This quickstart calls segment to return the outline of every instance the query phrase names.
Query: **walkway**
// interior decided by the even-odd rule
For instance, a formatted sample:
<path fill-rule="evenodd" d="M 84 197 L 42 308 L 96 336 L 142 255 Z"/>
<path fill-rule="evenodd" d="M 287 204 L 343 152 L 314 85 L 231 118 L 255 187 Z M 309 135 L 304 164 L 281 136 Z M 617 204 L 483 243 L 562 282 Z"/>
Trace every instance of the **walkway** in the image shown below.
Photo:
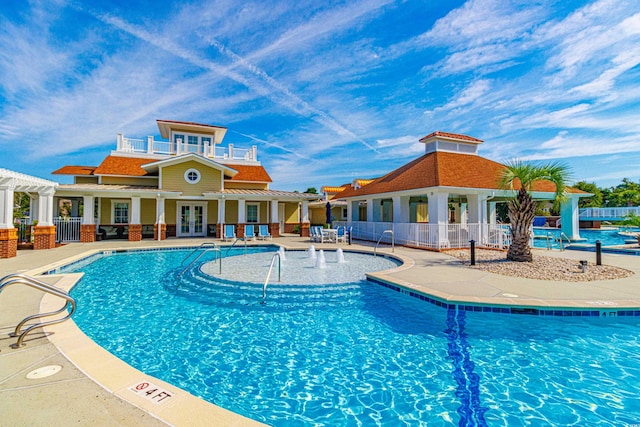
<path fill-rule="evenodd" d="M 27 337 L 26 346 L 20 349 L 10 348 L 15 340 L 7 335 L 24 316 L 46 308 L 52 299 L 34 290 L 17 286 L 7 288 L 0 296 L 0 411 L 3 415 L 2 424 L 7 426 L 38 425 L 111 425 L 115 426 L 206 425 L 246 426 L 260 424 L 207 403 L 152 377 L 153 384 L 173 394 L 168 404 L 159 404 L 131 391 L 129 387 L 149 378 L 117 359 L 91 341 L 71 321 L 48 328 L 47 333 L 39 332 Z M 561 283 L 501 276 L 461 266 L 458 261 L 444 254 L 396 247 L 395 253 L 406 261 L 405 265 L 390 272 L 373 274 L 376 278 L 414 289 L 452 303 L 482 303 L 506 306 L 522 305 L 543 307 L 634 308 L 640 310 L 640 287 L 637 283 L 640 272 L 640 257 L 603 254 L 603 263 L 633 270 L 636 274 L 630 278 L 607 281 L 575 283 Z M 89 244 L 70 244 L 53 250 L 37 251 L 19 251 L 17 258 L 0 260 L 0 276 L 17 272 L 33 272 L 71 257 L 76 257 L 88 250 L 159 246 L 154 240 L 131 243 L 119 241 L 106 241 Z M 26 379 L 26 373 L 47 365 L 61 365 L 63 370 L 51 377 L 33 380 Z M 557 252 L 538 251 L 547 256 L 594 260 L 595 254 L 575 251 Z M 285 237 L 273 241 L 289 248 L 308 248 L 309 240 L 296 237 Z M 198 246 L 203 240 L 178 239 L 161 242 L 163 246 Z M 370 244 L 340 247 L 372 251 Z M 336 248 L 334 244 L 315 244 L 316 248 Z M 388 246 L 377 249 L 379 253 L 388 253 L 392 250 Z M 59 281 L 56 286 L 65 286 L 65 281 Z M 52 276 L 45 280 L 56 281 Z"/>

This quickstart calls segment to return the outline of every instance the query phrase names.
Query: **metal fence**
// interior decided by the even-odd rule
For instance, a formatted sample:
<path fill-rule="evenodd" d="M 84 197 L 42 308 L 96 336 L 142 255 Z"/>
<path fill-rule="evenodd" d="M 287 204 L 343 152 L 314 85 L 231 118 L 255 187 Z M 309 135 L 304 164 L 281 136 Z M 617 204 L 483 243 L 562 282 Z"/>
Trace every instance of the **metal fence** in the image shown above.
<path fill-rule="evenodd" d="M 416 223 L 366 222 L 361 221 L 347 222 L 335 221 L 333 225 L 352 227 L 352 238 L 361 240 L 376 241 L 381 238 L 381 242 L 391 243 L 391 235 L 382 233 L 387 230 L 392 230 L 394 235 L 395 243 L 407 246 L 428 248 L 438 250 L 452 248 L 465 248 L 470 247 L 470 241 L 474 239 L 477 247 L 505 249 L 511 244 L 510 226 L 498 224 L 438 224 Z"/>
<path fill-rule="evenodd" d="M 80 226 L 82 222 L 82 217 L 59 217 L 53 219 L 53 222 L 56 227 L 56 242 L 75 242 L 80 241 Z"/>

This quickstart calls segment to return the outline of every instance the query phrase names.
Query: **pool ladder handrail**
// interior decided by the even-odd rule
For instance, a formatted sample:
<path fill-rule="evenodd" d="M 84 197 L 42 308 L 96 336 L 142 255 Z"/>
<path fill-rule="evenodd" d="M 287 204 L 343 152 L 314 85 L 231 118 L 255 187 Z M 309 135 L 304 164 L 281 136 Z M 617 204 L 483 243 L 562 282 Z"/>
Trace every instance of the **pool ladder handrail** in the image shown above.
<path fill-rule="evenodd" d="M 218 245 L 214 242 L 204 242 L 197 247 L 191 252 L 184 257 L 180 263 L 181 264 L 195 253 L 200 250 L 204 248 L 218 248 Z"/>
<path fill-rule="evenodd" d="M 16 274 L 10 274 L 0 279 L 0 293 L 7 287 L 11 285 L 18 284 L 26 285 L 52 295 L 60 297 L 66 301 L 64 305 L 59 309 L 51 312 L 34 314 L 26 317 L 18 323 L 14 331 L 10 336 L 18 338 L 17 342 L 12 347 L 17 348 L 22 347 L 25 336 L 34 330 L 43 327 L 60 323 L 70 318 L 76 310 L 76 301 L 66 291 L 27 275 L 15 273 Z M 70 304 L 71 307 L 67 315 L 61 318 L 47 321 L 30 325 L 26 329 L 22 330 L 26 323 L 32 320 L 59 314 L 65 311 Z"/>
<path fill-rule="evenodd" d="M 201 250 L 203 251 L 185 267 L 176 277 L 180 277 L 195 263 L 207 252 L 213 252 L 216 254 L 214 258 L 214 262 L 217 262 L 219 259 L 219 274 L 221 274 L 222 264 L 222 255 L 219 247 L 213 243 L 211 244 L 214 246 L 203 246 L 208 244 L 204 243 L 188 255 L 182 260 L 181 264 L 193 254 L 197 251 Z M 200 249 L 204 247 L 204 250 Z"/>
<path fill-rule="evenodd" d="M 548 232 L 546 237 L 547 241 L 547 250 L 551 250 L 553 245 L 553 244 L 550 243 L 550 239 L 552 239 L 554 243 L 557 243 L 559 247 L 560 251 L 564 251 L 564 242 L 565 240 L 570 243 L 571 239 L 563 232 L 562 231 L 558 237 L 553 236 L 552 233 Z"/>
<path fill-rule="evenodd" d="M 272 271 L 276 257 L 278 260 L 278 282 L 281 282 L 281 257 L 279 252 L 278 252 L 273 255 L 273 256 L 271 260 L 269 269 L 263 286 L 263 299 L 262 303 L 266 303 L 266 291 L 267 287 Z"/>
<path fill-rule="evenodd" d="M 391 238 L 392 252 L 395 252 L 394 235 L 394 234 L 393 230 L 389 229 L 388 230 L 384 230 L 381 234 L 374 248 L 374 256 L 376 256 L 376 252 L 379 245 L 385 233 L 389 233 L 391 234 Z"/>
<path fill-rule="evenodd" d="M 233 244 L 229 246 L 226 250 L 225 254 L 229 254 L 227 253 L 235 246 L 238 241 L 244 241 L 244 255 L 248 254 L 247 253 L 247 239 L 242 237 L 238 237 L 233 243 Z"/>

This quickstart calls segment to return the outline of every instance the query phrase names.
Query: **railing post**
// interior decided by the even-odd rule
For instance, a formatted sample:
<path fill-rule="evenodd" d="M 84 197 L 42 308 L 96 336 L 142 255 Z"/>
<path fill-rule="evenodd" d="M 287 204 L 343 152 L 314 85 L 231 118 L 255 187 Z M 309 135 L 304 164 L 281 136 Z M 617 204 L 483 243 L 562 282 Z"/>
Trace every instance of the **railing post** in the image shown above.
<path fill-rule="evenodd" d="M 476 264 L 475 259 L 475 240 L 471 240 L 470 243 L 470 265 L 472 265 L 472 266 Z"/>

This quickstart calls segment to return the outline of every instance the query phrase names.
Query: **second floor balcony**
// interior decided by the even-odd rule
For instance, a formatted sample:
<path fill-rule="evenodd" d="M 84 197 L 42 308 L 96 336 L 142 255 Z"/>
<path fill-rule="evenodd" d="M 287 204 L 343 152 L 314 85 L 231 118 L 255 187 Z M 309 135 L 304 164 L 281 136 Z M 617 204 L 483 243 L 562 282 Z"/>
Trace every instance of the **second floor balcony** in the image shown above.
<path fill-rule="evenodd" d="M 205 140 L 204 142 L 193 143 L 185 142 L 179 139 L 175 141 L 157 140 L 151 135 L 145 139 L 128 138 L 122 134 L 118 134 L 116 152 L 137 154 L 155 156 L 174 156 L 190 153 L 197 154 L 217 161 L 221 163 L 230 162 L 246 162 L 253 163 L 258 162 L 257 155 L 257 146 L 254 145 L 249 148 L 239 148 L 230 143 L 225 147 L 218 146 Z"/>

